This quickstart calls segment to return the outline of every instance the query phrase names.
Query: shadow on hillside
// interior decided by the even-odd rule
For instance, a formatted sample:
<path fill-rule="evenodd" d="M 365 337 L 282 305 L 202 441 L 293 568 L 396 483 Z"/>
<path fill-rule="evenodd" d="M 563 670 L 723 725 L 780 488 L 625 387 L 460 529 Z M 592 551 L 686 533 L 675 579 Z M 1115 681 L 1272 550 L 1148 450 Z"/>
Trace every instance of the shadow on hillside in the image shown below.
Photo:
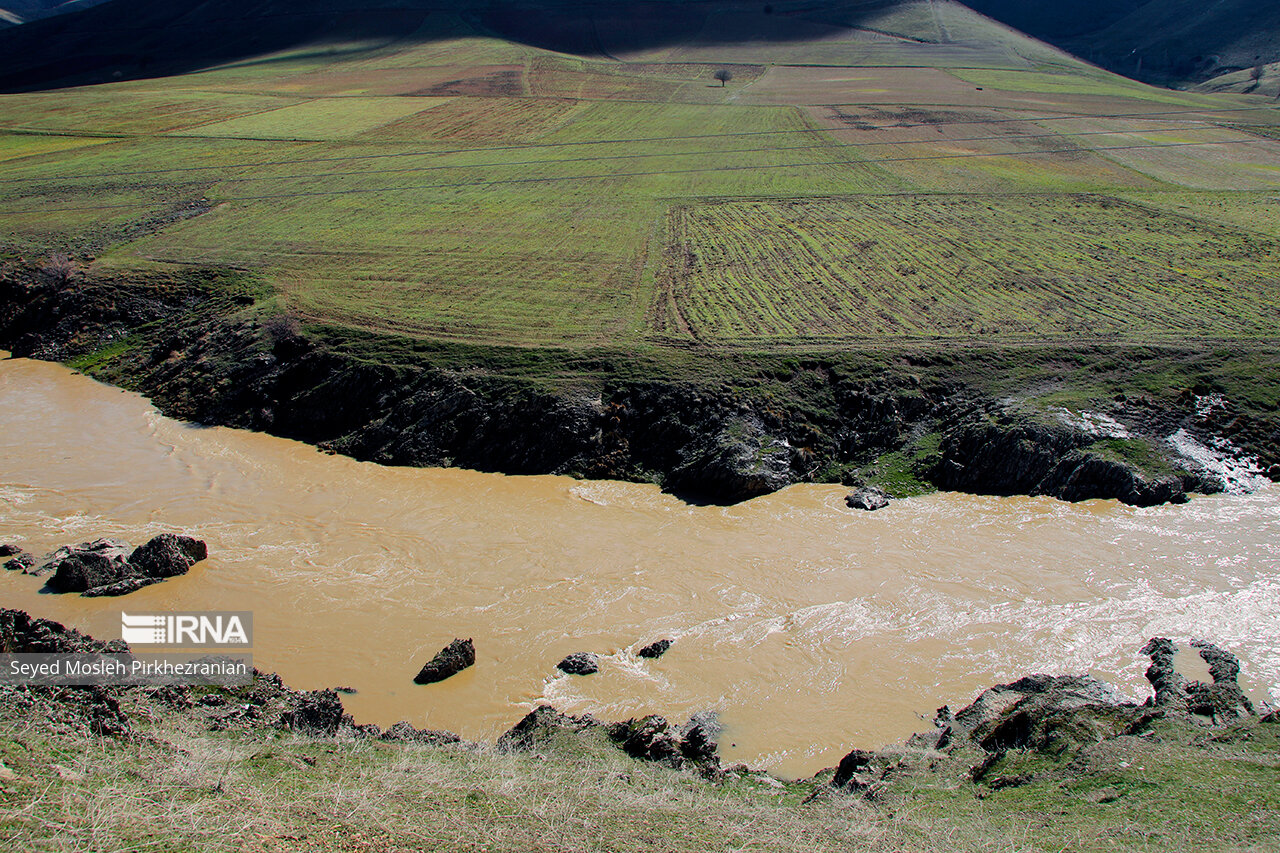
<path fill-rule="evenodd" d="M 352 2 L 293 0 L 221 0 L 216 4 L 191 0 L 114 0 L 87 10 L 0 31 L 0 90 L 12 92 L 166 76 L 240 61 L 318 43 L 383 42 L 428 42 L 470 35 L 488 35 L 539 48 L 588 57 L 607 57 L 682 44 L 770 43 L 822 39 L 846 34 L 870 15 L 911 0 L 862 0 L 858 2 L 712 2 L 705 0 L 650 0 L 643 2 L 566 3 L 559 0 L 463 0 L 430 8 L 407 9 L 405 0 L 373 0 L 352 11 Z M 266 63 L 298 59 L 294 54 L 285 60 L 266 58 L 254 61 Z"/>

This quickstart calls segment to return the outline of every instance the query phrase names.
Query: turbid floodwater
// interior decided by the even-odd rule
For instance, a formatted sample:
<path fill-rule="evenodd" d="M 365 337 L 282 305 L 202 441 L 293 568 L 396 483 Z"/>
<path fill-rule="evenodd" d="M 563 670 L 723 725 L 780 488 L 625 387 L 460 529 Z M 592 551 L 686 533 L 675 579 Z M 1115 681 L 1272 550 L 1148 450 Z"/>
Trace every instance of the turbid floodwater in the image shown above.
<path fill-rule="evenodd" d="M 121 610 L 253 610 L 256 663 L 297 687 L 350 686 L 359 692 L 343 699 L 358 721 L 387 725 L 401 719 L 490 742 L 537 702 L 612 720 L 656 711 L 678 720 L 708 708 L 722 715 L 724 758 L 799 776 L 833 764 L 852 746 L 878 747 L 922 728 L 937 706 L 965 702 L 992 683 L 1032 672 L 1095 673 L 1134 697 L 1145 695 L 1143 641 L 1153 635 L 1212 639 L 1243 658 L 1246 684 L 1259 696 L 1280 695 L 1280 488 L 1196 499 L 1187 505 L 1137 509 L 1116 504 L 941 494 L 901 501 L 874 515 L 846 509 L 841 487 L 801 486 L 733 507 L 693 507 L 646 485 L 379 467 L 261 434 L 188 425 L 163 417 L 144 399 L 45 362 L 0 360 L 0 538 L 41 554 L 61 545 L 109 535 L 137 544 L 162 531 L 181 531 L 206 539 L 212 556 L 189 574 L 114 600 L 42 594 L 37 578 L 0 572 L 0 601 L 107 638 L 119 638 Z M 411 683 L 420 666 L 453 637 L 475 638 L 478 665 L 449 681 L 424 687 Z M 602 654 L 600 673 L 579 678 L 556 673 L 555 662 L 576 650 Z M 660 637 L 677 641 L 660 660 L 638 660 L 633 650 Z"/>

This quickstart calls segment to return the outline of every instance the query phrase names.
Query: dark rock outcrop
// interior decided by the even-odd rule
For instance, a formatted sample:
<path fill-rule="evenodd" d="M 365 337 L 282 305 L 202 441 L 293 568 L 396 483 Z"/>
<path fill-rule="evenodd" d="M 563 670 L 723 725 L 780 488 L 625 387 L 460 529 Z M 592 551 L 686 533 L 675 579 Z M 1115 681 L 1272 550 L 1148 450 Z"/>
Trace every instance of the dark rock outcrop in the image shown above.
<path fill-rule="evenodd" d="M 575 736 L 586 732 L 603 730 L 604 724 L 590 715 L 574 716 L 561 713 L 549 705 L 541 705 L 534 709 L 498 739 L 497 745 L 500 751 L 532 751 L 553 746 L 560 737 Z"/>
<path fill-rule="evenodd" d="M 472 639 L 456 639 L 434 656 L 432 660 L 425 664 L 413 680 L 415 684 L 423 685 L 440 682 L 474 665 L 476 660 L 475 649 Z"/>
<path fill-rule="evenodd" d="M 1033 675 L 986 690 L 962 710 L 953 714 L 947 706 L 938 710 L 932 731 L 912 736 L 905 749 L 877 751 L 853 750 L 842 760 L 830 783 L 835 787 L 872 797 L 899 778 L 949 761 L 970 779 L 992 790 L 1026 784 L 1051 769 L 1086 765 L 1097 745 L 1125 737 L 1149 735 L 1156 719 L 1173 717 L 1192 727 L 1234 725 L 1255 711 L 1236 683 L 1240 665 L 1234 656 L 1211 644 L 1197 641 L 1192 644 L 1208 664 L 1215 683 L 1210 685 L 1188 680 L 1175 669 L 1175 645 L 1168 639 L 1154 638 L 1141 651 L 1153 659 L 1147 675 L 1155 694 L 1142 705 L 1122 700 L 1108 685 L 1088 676 Z M 1007 757 L 1035 754 L 1050 760 L 1037 763 Z"/>
<path fill-rule="evenodd" d="M 928 475 L 939 488 L 979 494 L 1012 495 L 1047 495 L 1064 500 L 1115 499 L 1131 505 L 1148 506 L 1172 502 L 1186 502 L 1185 479 L 1174 475 L 1148 477 L 1129 464 L 1118 460 L 1097 449 L 1097 438 L 1065 424 L 1047 423 L 1017 412 L 1005 410 L 975 414 L 943 434 L 938 460 Z"/>
<path fill-rule="evenodd" d="M 23 549 L 15 545 L 6 543 L 7 544 L 0 544 L 0 557 L 10 557 L 19 555 L 23 553 Z"/>
<path fill-rule="evenodd" d="M 286 728 L 313 736 L 333 736 L 344 726 L 353 726 L 352 718 L 345 713 L 341 700 L 335 690 L 325 689 L 297 694 L 293 707 L 281 716 L 281 725 Z"/>
<path fill-rule="evenodd" d="M 106 586 L 136 576 L 128 561 L 129 548 L 125 543 L 111 539 L 101 539 L 74 546 L 66 546 L 55 551 L 33 574 L 41 576 L 49 574 L 48 587 L 60 592 L 81 592 L 98 587 Z"/>
<path fill-rule="evenodd" d="M 887 507 L 891 501 L 889 495 L 881 489 L 873 487 L 862 487 L 846 497 L 846 505 L 851 508 L 867 511 L 875 511 Z"/>
<path fill-rule="evenodd" d="M 25 653 L 69 654 L 74 653 L 129 653 L 129 646 L 120 639 L 103 643 L 54 621 L 32 617 L 24 611 L 11 609 L 0 609 L 0 653 Z"/>
<path fill-rule="evenodd" d="M 461 743 L 462 739 L 453 732 L 418 729 L 406 721 L 400 721 L 390 727 L 379 735 L 381 740 L 392 742 L 409 743 L 416 743 L 435 746 L 440 745 Z"/>
<path fill-rule="evenodd" d="M 830 783 L 833 787 L 859 793 L 867 793 L 877 786 L 890 767 L 892 761 L 883 754 L 859 749 L 854 749 L 842 758 Z"/>
<path fill-rule="evenodd" d="M 683 757 L 702 766 L 713 765 L 719 767 L 718 748 L 718 739 L 723 729 L 717 713 L 713 711 L 705 711 L 694 715 L 680 730 L 680 749 Z"/>
<path fill-rule="evenodd" d="M 116 596 L 124 595 L 161 580 L 186 573 L 194 563 L 207 558 L 207 548 L 204 542 L 185 536 L 163 533 L 131 552 L 127 544 L 118 540 L 106 539 L 59 548 L 37 567 L 24 569 L 29 575 L 50 576 L 47 582 L 50 589 L 61 593 L 78 592 L 88 597 Z"/>
<path fill-rule="evenodd" d="M 662 639 L 644 646 L 637 651 L 637 656 L 642 658 L 655 659 L 662 657 L 671 647 L 675 641 L 668 639 Z"/>
<path fill-rule="evenodd" d="M 1142 650 L 1153 660 L 1146 674 L 1153 687 L 1155 694 L 1149 702 L 1151 706 L 1166 712 L 1206 719 L 1215 725 L 1257 715 L 1256 709 L 1238 685 L 1239 663 L 1235 656 L 1206 641 L 1196 640 L 1191 643 L 1209 667 L 1212 684 L 1186 680 L 1175 668 L 1176 646 L 1168 638 L 1152 638 Z"/>
<path fill-rule="evenodd" d="M 1057 754 L 1076 744 L 1099 742 L 1134 728 L 1143 716 L 1138 707 L 1121 701 L 1109 686 L 1089 676 L 1058 676 L 1032 675 L 1008 684 L 998 685 L 983 692 L 973 703 L 950 718 L 934 721 L 944 734 L 939 741 L 965 740 L 976 744 L 988 752 L 997 753 L 1012 749 L 1030 749 Z"/>
<path fill-rule="evenodd" d="M 13 686 L 0 688 L 0 702 L 30 703 L 36 696 L 53 699 L 46 709 L 47 716 L 52 722 L 106 737 L 127 737 L 131 732 L 130 721 L 111 688 L 96 686 L 39 687 Z M 102 642 L 53 621 L 32 617 L 23 610 L 0 609 L 0 654 L 129 654 L 129 646 L 120 640 Z"/>
<path fill-rule="evenodd" d="M 598 656 L 593 653 L 574 653 L 567 656 L 557 664 L 557 669 L 568 674 L 582 676 L 598 673 Z"/>
<path fill-rule="evenodd" d="M 1142 648 L 1142 654 L 1149 656 L 1152 662 L 1144 675 L 1154 688 L 1154 695 L 1148 702 L 1156 707 L 1166 708 L 1180 704 L 1185 696 L 1185 680 L 1175 667 L 1176 647 L 1172 641 L 1166 638 L 1153 638 Z"/>
<path fill-rule="evenodd" d="M 761 420 L 755 417 L 731 421 L 716 434 L 697 437 L 681 451 L 682 461 L 664 478 L 664 489 L 691 500 L 718 503 L 734 503 L 777 491 L 794 482 L 791 449 L 784 441 L 767 433 Z"/>
<path fill-rule="evenodd" d="M 128 559 L 128 563 L 137 574 L 147 578 L 162 579 L 185 574 L 196 563 L 207 559 L 208 551 L 205 543 L 191 537 L 166 533 L 158 535 L 132 552 Z"/>
<path fill-rule="evenodd" d="M 681 741 L 678 734 L 663 716 L 651 715 L 646 717 L 612 724 L 607 729 L 608 736 L 633 758 L 668 763 L 679 767 L 682 759 Z"/>
<path fill-rule="evenodd" d="M 1171 503 L 1186 503 L 1187 497 L 1182 478 L 1170 475 L 1147 478 L 1131 466 L 1119 461 L 1082 450 L 1074 450 L 1062 458 L 1036 488 L 1034 493 L 1049 495 L 1067 501 L 1080 501 L 1098 498 L 1115 499 L 1129 505 L 1143 507 Z"/>
<path fill-rule="evenodd" d="M 672 726 L 665 718 L 655 715 L 605 725 L 592 716 L 569 716 L 543 704 L 531 712 L 498 740 L 499 749 L 505 751 L 532 751 L 564 745 L 564 738 L 600 737 L 602 743 L 611 743 L 638 760 L 658 762 L 677 769 L 692 768 L 709 777 L 721 775 L 716 738 L 720 729 L 714 713 L 697 714 L 683 727 Z"/>
<path fill-rule="evenodd" d="M 690 766 L 709 776 L 720 774 L 717 740 L 719 725 L 714 714 L 697 715 L 682 727 L 672 726 L 663 716 L 653 715 L 611 724 L 605 729 L 609 738 L 631 757 L 641 760 L 663 763 L 677 769 Z"/>

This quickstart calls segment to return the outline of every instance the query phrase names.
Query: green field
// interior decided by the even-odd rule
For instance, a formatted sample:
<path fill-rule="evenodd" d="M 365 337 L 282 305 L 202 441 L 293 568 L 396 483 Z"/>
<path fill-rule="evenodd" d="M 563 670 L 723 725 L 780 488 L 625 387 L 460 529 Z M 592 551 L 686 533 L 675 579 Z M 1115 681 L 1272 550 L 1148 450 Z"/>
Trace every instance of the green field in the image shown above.
<path fill-rule="evenodd" d="M 833 345 L 975 337 L 987 342 L 1082 338 L 1121 341 L 1275 338 L 1280 224 L 1280 113 L 1267 98 L 1163 91 L 1110 75 L 948 3 L 910 3 L 853 20 L 780 18 L 732 9 L 706 18 L 703 39 L 639 44 L 622 24 L 599 24 L 604 56 L 577 56 L 504 40 L 457 19 L 442 38 L 315 45 L 174 77 L 0 97 L 0 239 L 8 253 L 37 259 L 55 251 L 116 271 L 167 264 L 247 269 L 276 291 L 273 304 L 317 323 L 444 341 L 543 347 L 768 346 L 810 341 Z M 733 73 L 723 88 L 711 75 L 722 66 Z"/>

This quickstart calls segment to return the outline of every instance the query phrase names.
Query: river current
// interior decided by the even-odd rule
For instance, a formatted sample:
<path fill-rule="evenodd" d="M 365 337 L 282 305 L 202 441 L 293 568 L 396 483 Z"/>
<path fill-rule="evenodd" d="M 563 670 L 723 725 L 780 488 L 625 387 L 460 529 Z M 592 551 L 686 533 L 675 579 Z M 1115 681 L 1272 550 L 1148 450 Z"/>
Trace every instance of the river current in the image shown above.
<path fill-rule="evenodd" d="M 692 507 L 645 485 L 376 466 L 261 434 L 185 424 L 166 418 L 141 397 L 94 382 L 53 363 L 0 360 L 0 542 L 13 542 L 39 555 L 62 545 L 110 535 L 138 544 L 160 531 L 186 532 L 208 541 L 211 557 L 186 575 L 113 600 L 42 594 L 40 579 L 0 572 L 0 603 L 61 621 L 104 639 L 119 638 L 121 610 L 251 610 L 255 620 L 254 662 L 296 687 L 351 686 L 343 702 L 359 722 L 409 722 L 490 742 L 538 702 L 611 720 L 655 712 L 680 721 L 701 710 L 716 710 L 724 723 L 721 756 L 797 777 L 834 764 L 852 747 L 876 748 L 924 728 L 937 706 L 961 706 L 989 685 L 1033 672 L 1095 674 L 1137 699 L 1147 693 L 1139 647 L 1152 635 L 1211 639 L 1242 657 L 1245 685 L 1257 698 L 1280 697 L 1280 488 L 1268 486 L 1253 494 L 1196 498 L 1188 505 L 1138 509 L 1107 501 L 1068 504 L 1045 498 L 1002 498 L 941 494 L 901 501 L 873 514 L 847 509 L 841 486 L 799 486 L 733 507 Z M 478 665 L 445 682 L 417 687 L 411 680 L 422 664 L 454 637 L 475 638 Z M 584 678 L 559 674 L 555 662 L 577 650 L 601 654 L 601 672 Z M 676 640 L 665 658 L 639 660 L 634 649 L 660 637 Z"/>

